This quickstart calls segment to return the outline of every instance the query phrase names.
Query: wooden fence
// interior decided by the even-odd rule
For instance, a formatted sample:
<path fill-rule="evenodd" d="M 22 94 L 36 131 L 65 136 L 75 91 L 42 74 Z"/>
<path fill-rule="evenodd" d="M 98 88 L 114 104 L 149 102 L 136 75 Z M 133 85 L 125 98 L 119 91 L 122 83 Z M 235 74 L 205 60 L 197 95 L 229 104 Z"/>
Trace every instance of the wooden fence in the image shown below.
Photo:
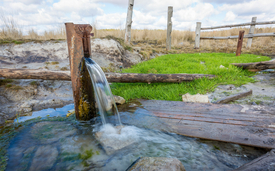
<path fill-rule="evenodd" d="M 195 47 L 193 48 L 199 48 L 200 44 L 200 40 L 203 39 L 221 40 L 226 39 L 238 39 L 239 36 L 235 35 L 237 36 L 218 37 L 200 37 L 201 31 L 202 30 L 210 30 L 215 29 L 226 28 L 239 27 L 246 26 L 250 25 L 250 29 L 249 34 L 245 35 L 244 34 L 244 38 L 248 38 L 247 47 L 248 48 L 250 48 L 252 44 L 252 41 L 253 37 L 271 37 L 275 36 L 275 33 L 266 33 L 254 34 L 255 26 L 256 25 L 260 25 L 275 24 L 275 21 L 261 22 L 256 22 L 257 17 L 253 17 L 251 22 L 247 23 L 237 24 L 228 25 L 211 27 L 207 27 L 201 28 L 201 22 L 197 22 L 195 34 L 196 34 L 195 41 Z"/>

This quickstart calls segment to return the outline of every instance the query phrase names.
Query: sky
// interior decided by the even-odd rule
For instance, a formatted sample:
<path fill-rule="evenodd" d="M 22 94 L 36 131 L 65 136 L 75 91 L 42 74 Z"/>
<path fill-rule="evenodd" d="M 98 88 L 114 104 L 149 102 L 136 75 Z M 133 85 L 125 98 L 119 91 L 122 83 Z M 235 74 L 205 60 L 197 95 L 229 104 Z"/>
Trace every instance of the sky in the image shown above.
<path fill-rule="evenodd" d="M 275 21 L 275 0 L 135 0 L 134 5 L 132 29 L 166 29 L 167 21 L 167 12 L 168 6 L 173 6 L 173 29 L 180 30 L 194 30 L 197 22 L 202 22 L 202 27 L 215 26 L 226 24 L 246 23 L 251 21 L 252 17 L 256 16 L 258 21 Z M 95 25 L 97 29 L 124 29 L 127 12 L 128 0 L 0 0 L 0 15 L 6 18 L 12 17 L 19 27 L 26 31 L 32 29 L 42 34 L 45 30 L 54 30 L 61 27 L 65 22 L 72 22 L 76 24 L 88 24 Z M 0 21 L 0 28 L 4 25 L 2 18 Z"/>

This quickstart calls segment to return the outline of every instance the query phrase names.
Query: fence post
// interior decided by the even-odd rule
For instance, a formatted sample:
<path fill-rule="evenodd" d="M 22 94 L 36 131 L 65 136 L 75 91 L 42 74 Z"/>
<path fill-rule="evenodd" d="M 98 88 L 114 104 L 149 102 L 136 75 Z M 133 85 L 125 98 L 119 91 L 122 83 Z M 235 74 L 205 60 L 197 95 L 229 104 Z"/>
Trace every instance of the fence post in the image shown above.
<path fill-rule="evenodd" d="M 172 25 L 172 19 L 171 19 L 173 15 L 173 8 L 174 7 L 170 6 L 168 8 L 168 12 L 167 27 L 167 33 L 166 46 L 166 50 L 171 50 L 171 41 Z"/>
<path fill-rule="evenodd" d="M 196 25 L 196 30 L 195 35 L 196 33 L 195 38 L 195 47 L 193 48 L 198 49 L 200 45 L 200 38 L 201 26 L 201 22 L 197 22 Z"/>
<path fill-rule="evenodd" d="M 236 56 L 240 56 L 241 55 L 241 51 L 243 42 L 244 34 L 245 31 L 239 31 L 239 36 L 237 46 Z"/>
<path fill-rule="evenodd" d="M 256 19 L 257 21 L 257 17 L 252 17 L 252 20 L 250 28 L 249 35 L 250 35 L 254 34 Z M 247 44 L 247 48 L 250 48 L 252 44 L 252 39 L 254 38 L 250 37 L 252 38 L 248 38 Z"/>
<path fill-rule="evenodd" d="M 129 0 L 128 9 L 126 22 L 125 33 L 125 42 L 126 44 L 130 44 L 131 40 L 131 30 L 132 20 L 133 8 L 134 4 L 134 0 Z"/>

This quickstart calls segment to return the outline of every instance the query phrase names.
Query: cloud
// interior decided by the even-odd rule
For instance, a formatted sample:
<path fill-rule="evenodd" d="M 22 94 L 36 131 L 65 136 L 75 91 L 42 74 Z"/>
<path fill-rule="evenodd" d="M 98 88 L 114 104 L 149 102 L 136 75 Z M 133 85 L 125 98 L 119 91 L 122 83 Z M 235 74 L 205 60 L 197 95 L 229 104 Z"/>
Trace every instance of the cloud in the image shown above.
<path fill-rule="evenodd" d="M 223 1 L 219 0 L 201 0 L 201 2 L 213 3 L 222 4 L 235 4 L 240 3 L 253 1 L 251 0 L 221 0 Z"/>
<path fill-rule="evenodd" d="M 94 0 L 78 0 L 77 2 L 74 0 L 61 0 L 58 2 L 53 4 L 53 10 L 68 13 L 74 12 L 79 14 L 79 15 L 83 17 L 92 16 L 101 15 L 103 14 L 103 10 L 99 7 L 100 6 L 93 1 Z"/>
<path fill-rule="evenodd" d="M 233 11 L 228 11 L 230 12 L 227 12 L 225 17 L 224 20 L 225 21 L 235 21 L 235 20 L 237 16 L 237 15 L 232 12 Z"/>

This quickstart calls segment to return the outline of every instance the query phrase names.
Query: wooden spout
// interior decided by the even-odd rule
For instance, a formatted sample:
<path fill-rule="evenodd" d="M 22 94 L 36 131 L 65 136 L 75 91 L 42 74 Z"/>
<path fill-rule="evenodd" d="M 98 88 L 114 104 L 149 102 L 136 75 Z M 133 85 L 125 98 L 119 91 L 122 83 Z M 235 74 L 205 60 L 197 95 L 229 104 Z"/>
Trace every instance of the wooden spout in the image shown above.
<path fill-rule="evenodd" d="M 69 55 L 72 86 L 74 99 L 75 111 L 76 117 L 78 120 L 87 121 L 95 117 L 96 117 L 95 98 L 94 92 L 90 76 L 84 62 L 84 57 L 90 57 L 91 53 L 90 38 L 90 32 L 92 31 L 92 27 L 87 24 L 81 24 L 65 23 L 66 28 L 67 40 Z"/>

